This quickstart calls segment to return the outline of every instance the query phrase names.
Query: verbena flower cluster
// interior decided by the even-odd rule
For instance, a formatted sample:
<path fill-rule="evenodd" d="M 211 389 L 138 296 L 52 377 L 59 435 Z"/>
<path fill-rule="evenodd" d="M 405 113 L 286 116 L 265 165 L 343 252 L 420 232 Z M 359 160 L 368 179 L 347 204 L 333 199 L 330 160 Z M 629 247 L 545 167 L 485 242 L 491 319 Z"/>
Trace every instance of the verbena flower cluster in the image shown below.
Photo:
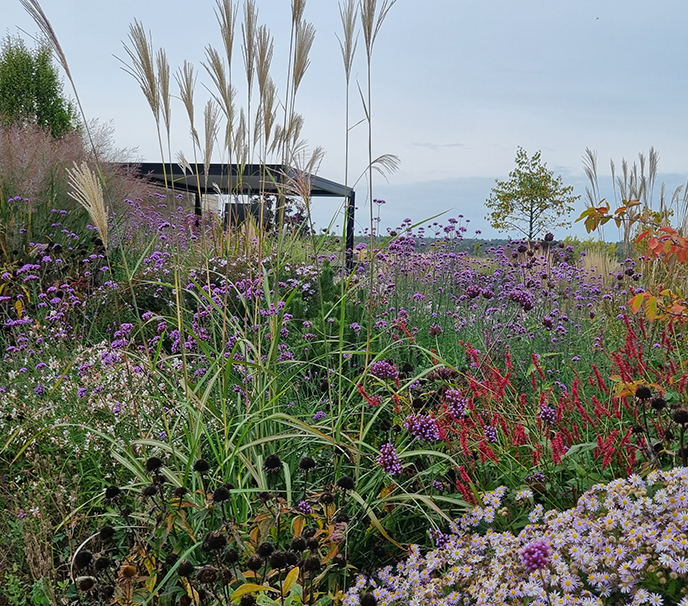
<path fill-rule="evenodd" d="M 403 469 L 403 466 L 393 444 L 387 442 L 380 447 L 380 454 L 376 459 L 377 464 L 385 470 L 385 471 L 391 475 L 399 475 Z"/>
<path fill-rule="evenodd" d="M 594 486 L 580 498 L 575 508 L 563 511 L 553 510 L 543 513 L 541 504 L 531 514 L 531 519 L 541 519 L 540 523 L 530 523 L 517 536 L 511 532 L 497 532 L 489 527 L 502 503 L 505 488 L 482 495 L 483 506 L 477 507 L 452 524 L 452 533 L 443 545 L 423 556 L 416 545 L 411 548 L 407 559 L 392 567 L 381 568 L 373 577 L 359 576 L 344 598 L 344 606 L 360 605 L 359 595 L 369 592 L 376 598 L 378 606 L 427 605 L 441 606 L 507 604 L 536 606 L 639 604 L 688 606 L 688 468 L 677 468 L 667 472 L 653 471 L 644 480 L 637 475 Z M 486 523 L 487 531 L 479 531 Z"/>
<path fill-rule="evenodd" d="M 396 366 L 384 360 L 372 362 L 369 368 L 370 374 L 381 379 L 389 379 L 393 380 L 398 378 L 398 372 Z"/>
<path fill-rule="evenodd" d="M 436 419 L 431 416 L 418 414 L 419 415 L 411 415 L 407 416 L 403 423 L 404 428 L 415 438 L 421 441 L 432 442 L 436 441 L 440 439 L 440 432 Z"/>

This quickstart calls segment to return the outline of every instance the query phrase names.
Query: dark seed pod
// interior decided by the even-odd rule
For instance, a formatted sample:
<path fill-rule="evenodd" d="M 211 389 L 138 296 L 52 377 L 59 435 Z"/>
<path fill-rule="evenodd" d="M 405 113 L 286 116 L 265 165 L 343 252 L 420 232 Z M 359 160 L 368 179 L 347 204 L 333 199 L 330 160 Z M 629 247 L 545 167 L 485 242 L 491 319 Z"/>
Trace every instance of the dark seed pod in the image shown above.
<path fill-rule="evenodd" d="M 227 540 L 226 536 L 219 531 L 211 531 L 206 534 L 203 541 L 202 548 L 207 551 L 215 551 L 223 549 L 227 544 Z"/>
<path fill-rule="evenodd" d="M 215 582 L 218 576 L 218 572 L 216 568 L 210 565 L 206 565 L 199 570 L 196 577 L 199 582 L 203 584 L 210 584 Z"/>
<path fill-rule="evenodd" d="M 338 553 L 332 560 L 333 565 L 339 568 L 343 568 L 347 565 L 346 558 L 343 553 Z"/>
<path fill-rule="evenodd" d="M 667 405 L 666 401 L 662 398 L 660 397 L 656 397 L 651 400 L 651 404 L 652 408 L 659 411 L 659 410 L 663 410 Z"/>
<path fill-rule="evenodd" d="M 182 486 L 176 488 L 173 492 L 173 496 L 176 498 L 182 498 L 188 493 L 188 489 Z"/>
<path fill-rule="evenodd" d="M 299 554 L 293 551 L 289 551 L 285 553 L 288 566 L 292 567 L 300 565 L 301 558 L 300 558 Z"/>
<path fill-rule="evenodd" d="M 93 562 L 94 558 L 91 552 L 86 550 L 82 550 L 76 554 L 73 560 L 73 563 L 76 569 L 82 569 L 87 567 Z"/>
<path fill-rule="evenodd" d="M 138 573 L 135 567 L 131 565 L 125 565 L 120 568 L 120 573 L 123 578 L 128 579 L 133 578 Z"/>
<path fill-rule="evenodd" d="M 257 602 L 255 596 L 251 594 L 244 594 L 243 596 L 242 594 L 239 604 L 239 606 L 255 606 Z"/>
<path fill-rule="evenodd" d="M 112 501 L 118 498 L 122 493 L 121 489 L 119 487 L 112 485 L 114 486 L 108 486 L 105 490 L 105 500 Z"/>
<path fill-rule="evenodd" d="M 311 457 L 303 457 L 299 463 L 299 468 L 303 471 L 307 472 L 315 468 L 316 464 L 315 460 Z"/>
<path fill-rule="evenodd" d="M 282 466 L 280 458 L 277 454 L 272 454 L 265 458 L 263 469 L 268 473 L 277 473 L 281 470 Z"/>
<path fill-rule="evenodd" d="M 338 523 L 347 523 L 351 520 L 350 519 L 348 515 L 344 513 L 339 513 L 335 518 L 335 522 Z"/>
<path fill-rule="evenodd" d="M 235 565 L 239 560 L 239 555 L 236 549 L 231 548 L 224 554 L 224 562 L 229 565 Z"/>
<path fill-rule="evenodd" d="M 114 564 L 112 558 L 105 556 L 103 556 L 96 559 L 94 569 L 95 567 L 96 572 L 100 572 L 108 569 Z"/>
<path fill-rule="evenodd" d="M 225 486 L 221 486 L 215 490 L 213 494 L 213 502 L 222 502 L 227 501 L 230 497 L 230 492 Z"/>
<path fill-rule="evenodd" d="M 684 425 L 688 423 L 688 410 L 682 408 L 676 410 L 673 414 L 673 419 L 677 424 Z"/>
<path fill-rule="evenodd" d="M 194 572 L 195 568 L 193 564 L 187 560 L 183 560 L 180 564 L 177 570 L 178 576 L 183 577 L 190 577 Z"/>
<path fill-rule="evenodd" d="M 317 556 L 311 556 L 304 561 L 303 568 L 304 572 L 315 572 L 319 570 L 321 566 L 321 559 Z"/>
<path fill-rule="evenodd" d="M 307 546 L 306 540 L 302 536 L 294 537 L 290 545 L 290 549 L 296 552 L 301 552 L 305 550 Z"/>
<path fill-rule="evenodd" d="M 145 466 L 148 473 L 153 473 L 159 470 L 164 464 L 161 458 L 155 457 L 150 457 L 146 462 Z"/>
<path fill-rule="evenodd" d="M 176 563 L 179 559 L 179 555 L 175 553 L 170 553 L 165 557 L 164 562 L 166 568 L 170 568 L 176 564 Z"/>
<path fill-rule="evenodd" d="M 309 539 L 315 536 L 316 532 L 317 532 L 315 528 L 311 527 L 307 528 L 305 528 L 302 533 L 302 535 L 305 539 Z"/>
<path fill-rule="evenodd" d="M 78 586 L 79 590 L 85 592 L 90 591 L 94 587 L 96 582 L 94 578 L 90 577 L 83 577 L 78 580 Z"/>
<path fill-rule="evenodd" d="M 360 601 L 360 606 L 377 606 L 377 600 L 372 593 L 366 593 L 361 596 Z"/>
<path fill-rule="evenodd" d="M 203 459 L 198 459 L 194 464 L 193 469 L 195 472 L 203 474 L 209 471 L 210 467 L 209 463 Z"/>
<path fill-rule="evenodd" d="M 285 552 L 281 551 L 275 551 L 270 557 L 270 566 L 274 569 L 282 569 L 286 568 L 287 562 L 287 558 Z"/>
<path fill-rule="evenodd" d="M 100 539 L 105 542 L 112 539 L 115 533 L 115 529 L 110 526 L 103 526 L 100 531 L 99 534 Z"/>
<path fill-rule="evenodd" d="M 319 542 L 317 538 L 312 538 L 307 541 L 307 546 L 309 550 L 314 551 L 318 549 L 319 547 Z"/>
<path fill-rule="evenodd" d="M 180 597 L 179 602 L 179 606 L 192 606 L 193 602 L 191 598 L 186 594 L 185 594 Z"/>
<path fill-rule="evenodd" d="M 258 555 L 254 555 L 247 561 L 246 565 L 249 569 L 255 572 L 259 571 L 263 565 L 263 559 Z"/>
<path fill-rule="evenodd" d="M 329 492 L 324 492 L 320 497 L 319 499 L 320 503 L 325 504 L 323 505 L 328 505 L 334 502 L 334 496 Z"/>
<path fill-rule="evenodd" d="M 353 479 L 349 476 L 341 476 L 336 482 L 336 486 L 343 491 L 349 491 L 355 489 L 355 483 Z"/>
<path fill-rule="evenodd" d="M 158 486 L 154 484 L 150 484 L 152 485 L 147 486 L 142 489 L 141 494 L 145 497 L 149 498 L 155 496 L 158 492 Z"/>
<path fill-rule="evenodd" d="M 635 396 L 640 400 L 644 401 L 650 399 L 652 395 L 649 387 L 645 386 L 640 386 L 636 389 Z"/>
<path fill-rule="evenodd" d="M 266 541 L 260 544 L 257 549 L 257 553 L 263 558 L 270 557 L 275 550 L 274 544 Z"/>

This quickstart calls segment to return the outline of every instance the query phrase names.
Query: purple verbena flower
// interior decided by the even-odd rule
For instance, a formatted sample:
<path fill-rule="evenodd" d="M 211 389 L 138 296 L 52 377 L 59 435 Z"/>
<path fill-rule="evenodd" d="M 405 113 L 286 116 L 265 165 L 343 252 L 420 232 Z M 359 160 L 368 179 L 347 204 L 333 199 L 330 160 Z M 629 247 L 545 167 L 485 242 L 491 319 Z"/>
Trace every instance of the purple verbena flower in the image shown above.
<path fill-rule="evenodd" d="M 376 459 L 376 463 L 392 476 L 397 475 L 401 473 L 403 466 L 393 445 L 389 441 L 380 447 L 380 454 Z"/>

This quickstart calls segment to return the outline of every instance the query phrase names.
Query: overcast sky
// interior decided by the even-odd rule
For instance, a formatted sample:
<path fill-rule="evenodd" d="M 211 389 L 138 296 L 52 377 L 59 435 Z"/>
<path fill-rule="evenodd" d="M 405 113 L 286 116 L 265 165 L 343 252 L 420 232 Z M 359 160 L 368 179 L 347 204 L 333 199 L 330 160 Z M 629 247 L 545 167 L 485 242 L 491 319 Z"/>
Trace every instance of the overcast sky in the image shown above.
<path fill-rule="evenodd" d="M 688 38 L 685 33 L 688 7 L 686 0 L 576 0 L 570 3 L 557 0 L 399 0 L 390 11 L 375 44 L 372 61 L 373 154 L 393 153 L 401 159 L 401 168 L 386 181 L 376 176 L 374 197 L 387 200 L 381 209 L 382 225 L 393 227 L 406 217 L 418 221 L 444 211 L 471 219 L 469 233 L 480 228 L 485 236 L 498 235 L 486 223 L 484 203 L 496 179 L 504 179 L 512 169 L 518 145 L 531 154 L 540 149 L 547 166 L 584 195 L 582 157 L 586 147 L 597 151 L 603 194 L 612 197 L 608 161 L 634 160 L 652 146 L 660 152 L 659 175 L 670 190 L 685 183 L 688 172 Z M 212 0 L 187 1 L 171 0 L 43 0 L 42 5 L 64 47 L 87 117 L 113 123 L 118 148 L 138 148 L 138 156 L 148 161 L 160 161 L 154 119 L 136 81 L 119 68 L 131 22 L 136 18 L 151 32 L 154 46 L 166 49 L 173 71 L 186 59 L 201 69 L 206 44 L 222 48 Z M 310 66 L 299 91 L 296 108 L 306 118 L 303 134 L 311 147 L 321 146 L 327 151 L 319 175 L 332 180 L 344 182 L 345 81 L 337 34 L 342 35 L 337 0 L 308 0 L 304 16 L 317 28 Z M 276 39 L 272 73 L 280 94 L 285 90 L 290 18 L 290 0 L 258 0 L 259 22 L 267 25 Z M 37 33 L 37 28 L 17 0 L 3 0 L 2 25 L 7 34 Z M 352 76 L 351 124 L 365 117 L 356 83 L 365 91 L 366 64 L 361 39 Z M 192 156 L 187 116 L 180 101 L 173 100 L 173 150 Z M 351 132 L 351 182 L 361 174 L 367 162 L 366 127 L 362 123 Z M 196 95 L 197 124 L 202 124 L 202 109 L 208 96 L 202 85 L 210 80 L 201 72 Z M 356 187 L 360 218 L 367 216 L 366 182 L 363 178 Z M 244 79 L 240 47 L 236 45 L 233 71 L 235 83 Z M 322 226 L 336 204 L 324 201 L 316 216 Z M 241 86 L 237 101 L 243 105 L 244 90 Z M 579 226 L 572 233 L 585 234 Z"/>

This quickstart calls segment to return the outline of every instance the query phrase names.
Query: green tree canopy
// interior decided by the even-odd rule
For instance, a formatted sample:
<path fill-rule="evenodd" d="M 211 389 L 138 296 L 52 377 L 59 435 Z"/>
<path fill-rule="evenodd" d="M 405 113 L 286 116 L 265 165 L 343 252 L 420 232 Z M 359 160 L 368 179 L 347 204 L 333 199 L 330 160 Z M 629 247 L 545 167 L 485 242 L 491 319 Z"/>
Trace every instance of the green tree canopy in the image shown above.
<path fill-rule="evenodd" d="M 78 128 L 78 122 L 73 105 L 63 95 L 63 87 L 56 68 L 53 64 L 51 51 L 48 45 L 43 43 L 30 50 L 21 38 L 13 38 L 7 35 L 0 47 L 0 120 L 6 124 L 35 123 L 49 130 L 54 137 L 59 137 Z"/>
<path fill-rule="evenodd" d="M 486 203 L 490 214 L 486 217 L 492 227 L 500 231 L 518 231 L 531 240 L 544 232 L 552 230 L 557 227 L 566 227 L 571 224 L 564 219 L 573 211 L 575 201 L 581 196 L 572 196 L 573 186 L 563 186 L 561 175 L 555 178 L 553 171 L 548 171 L 541 159 L 541 154 L 538 150 L 530 159 L 525 150 L 519 147 L 516 156 L 516 169 L 510 173 L 508 181 L 498 181 Z"/>

